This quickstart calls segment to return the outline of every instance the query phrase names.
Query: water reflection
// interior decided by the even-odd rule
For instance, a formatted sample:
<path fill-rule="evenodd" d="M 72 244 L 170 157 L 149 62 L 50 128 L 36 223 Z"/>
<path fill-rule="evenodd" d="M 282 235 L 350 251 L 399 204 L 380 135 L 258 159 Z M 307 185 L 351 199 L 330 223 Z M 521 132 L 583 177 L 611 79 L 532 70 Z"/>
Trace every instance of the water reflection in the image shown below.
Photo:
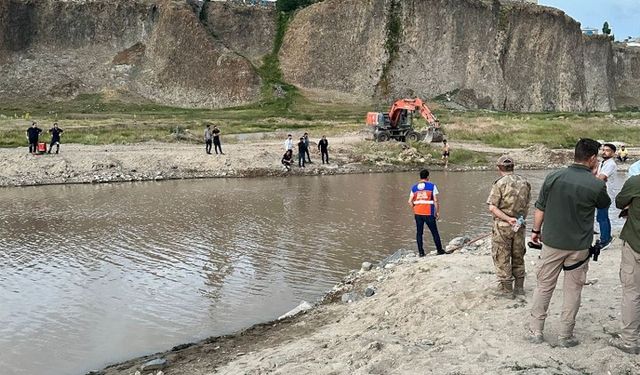
<path fill-rule="evenodd" d="M 74 374 L 102 367 L 106 364 L 212 335 L 224 334 L 276 317 L 304 300 L 315 301 L 350 269 L 358 268 L 362 261 L 380 259 L 399 248 L 414 248 L 414 222 L 406 201 L 415 173 L 260 179 L 240 179 L 104 185 L 56 186 L 0 190 L 0 366 L 3 374 Z M 433 179 L 441 190 L 442 220 L 438 225 L 445 241 L 458 233 L 487 233 L 491 224 L 485 201 L 496 173 L 433 173 Z M 536 195 L 546 172 L 527 172 Z M 427 248 L 434 248 L 428 235 Z"/>

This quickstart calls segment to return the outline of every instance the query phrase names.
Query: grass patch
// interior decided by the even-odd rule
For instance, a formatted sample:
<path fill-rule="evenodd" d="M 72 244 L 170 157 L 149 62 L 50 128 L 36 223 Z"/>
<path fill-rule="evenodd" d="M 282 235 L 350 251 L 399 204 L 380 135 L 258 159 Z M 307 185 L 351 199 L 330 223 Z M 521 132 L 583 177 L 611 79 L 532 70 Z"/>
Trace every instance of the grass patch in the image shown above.
<path fill-rule="evenodd" d="M 510 148 L 527 147 L 537 144 L 542 144 L 551 148 L 572 148 L 578 139 L 586 137 L 608 141 L 619 141 L 634 145 L 640 144 L 640 112 L 625 112 L 607 113 L 494 113 L 480 112 L 458 113 L 449 112 L 441 114 L 440 118 L 445 127 L 448 139 L 462 141 L 478 141 L 492 146 Z"/>

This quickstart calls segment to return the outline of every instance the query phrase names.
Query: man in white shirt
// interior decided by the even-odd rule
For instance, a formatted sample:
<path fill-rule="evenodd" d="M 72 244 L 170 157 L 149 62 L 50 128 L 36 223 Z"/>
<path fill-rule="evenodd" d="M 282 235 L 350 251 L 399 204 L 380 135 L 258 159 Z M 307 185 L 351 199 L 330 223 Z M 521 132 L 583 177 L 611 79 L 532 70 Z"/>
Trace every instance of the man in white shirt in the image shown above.
<path fill-rule="evenodd" d="M 285 152 L 291 150 L 293 150 L 293 144 L 292 135 L 290 134 L 288 134 L 288 136 L 284 143 Z"/>
<path fill-rule="evenodd" d="M 617 170 L 617 166 L 614 159 L 616 152 L 616 146 L 610 143 L 604 143 L 602 151 L 602 159 L 597 172 L 596 177 L 602 180 L 606 183 L 608 193 L 612 200 L 615 198 L 615 194 L 613 186 Z M 600 240 L 599 240 L 603 250 L 609 246 L 611 242 L 611 225 L 609 217 L 609 208 L 605 208 L 601 209 L 597 209 L 596 217 L 600 230 Z"/>

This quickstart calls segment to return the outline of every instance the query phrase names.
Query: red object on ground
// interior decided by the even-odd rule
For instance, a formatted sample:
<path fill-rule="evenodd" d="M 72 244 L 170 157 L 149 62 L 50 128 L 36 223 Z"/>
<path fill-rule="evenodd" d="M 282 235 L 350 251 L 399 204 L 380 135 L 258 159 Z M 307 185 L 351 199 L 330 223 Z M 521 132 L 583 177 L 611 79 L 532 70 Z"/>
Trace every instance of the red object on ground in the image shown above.
<path fill-rule="evenodd" d="M 37 144 L 39 145 L 38 146 L 37 148 L 38 152 L 42 152 L 42 153 L 46 152 L 46 143 L 42 142 L 41 142 Z"/>

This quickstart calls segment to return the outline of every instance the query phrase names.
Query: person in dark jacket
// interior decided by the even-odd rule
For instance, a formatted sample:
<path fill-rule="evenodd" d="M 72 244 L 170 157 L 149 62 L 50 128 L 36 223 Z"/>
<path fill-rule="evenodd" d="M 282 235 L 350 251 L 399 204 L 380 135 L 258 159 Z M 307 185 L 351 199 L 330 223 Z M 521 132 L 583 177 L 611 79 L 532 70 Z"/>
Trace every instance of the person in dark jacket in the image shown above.
<path fill-rule="evenodd" d="M 298 147 L 298 161 L 299 167 L 304 168 L 305 168 L 305 155 L 307 152 L 307 147 L 303 136 L 302 138 L 301 136 L 300 140 L 297 145 Z"/>
<path fill-rule="evenodd" d="M 292 163 L 292 150 L 287 150 L 284 154 L 281 161 L 282 165 L 286 168 L 287 171 L 290 171 Z"/>
<path fill-rule="evenodd" d="M 220 131 L 217 126 L 214 125 L 212 132 L 214 149 L 214 150 L 217 155 L 218 153 L 224 155 L 222 151 L 220 137 Z"/>
<path fill-rule="evenodd" d="M 322 162 L 324 165 L 326 160 L 326 164 L 329 164 L 328 149 L 328 141 L 324 135 L 323 135 L 321 140 L 319 141 L 318 145 L 318 149 L 319 149 L 321 153 Z"/>
<path fill-rule="evenodd" d="M 624 240 L 619 274 L 622 285 L 621 320 L 622 326 L 620 337 L 610 339 L 609 344 L 625 352 L 632 354 L 640 354 L 639 337 L 638 333 L 640 329 L 640 174 L 629 178 L 624 184 L 615 201 L 616 207 L 625 210 L 621 215 L 627 218 L 619 238 Z"/>
<path fill-rule="evenodd" d="M 37 127 L 37 122 L 33 121 L 31 127 L 27 129 L 26 133 L 27 139 L 29 143 L 29 153 L 34 154 L 37 152 L 38 141 L 39 135 L 42 131 L 43 130 Z"/>
<path fill-rule="evenodd" d="M 63 130 L 62 129 L 58 127 L 58 123 L 54 123 L 52 128 L 48 131 L 51 135 L 51 140 L 48 152 L 50 155 L 54 144 L 56 145 L 56 149 L 55 153 L 57 154 L 59 153 L 60 143 L 60 137 L 63 132 Z"/>
<path fill-rule="evenodd" d="M 308 163 L 312 163 L 311 158 L 310 160 L 309 142 L 310 142 L 309 140 L 308 133 L 305 132 L 303 136 L 304 141 L 305 145 L 305 153 L 308 160 L 307 161 Z"/>

